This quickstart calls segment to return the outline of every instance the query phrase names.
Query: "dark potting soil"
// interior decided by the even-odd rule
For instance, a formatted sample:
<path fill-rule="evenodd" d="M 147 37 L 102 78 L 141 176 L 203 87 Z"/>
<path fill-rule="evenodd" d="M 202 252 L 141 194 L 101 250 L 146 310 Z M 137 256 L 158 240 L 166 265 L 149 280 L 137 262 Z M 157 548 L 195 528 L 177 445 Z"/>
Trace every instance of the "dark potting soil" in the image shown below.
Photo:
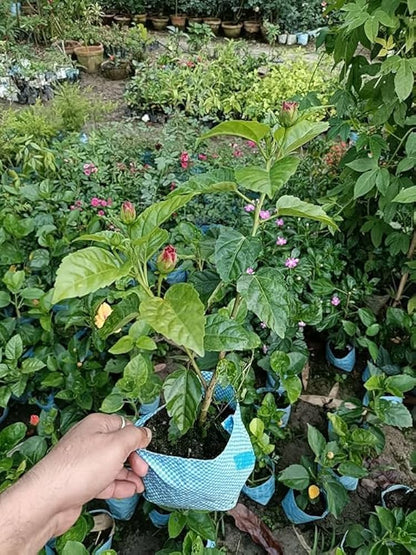
<path fill-rule="evenodd" d="M 416 492 L 411 492 L 407 493 L 403 490 L 398 490 L 387 493 L 384 498 L 386 505 L 388 509 L 392 509 L 396 507 L 401 508 L 405 511 L 411 511 L 416 510 Z"/>
<path fill-rule="evenodd" d="M 181 457 L 208 460 L 217 457 L 224 449 L 228 441 L 230 436 L 221 426 L 221 422 L 226 418 L 227 414 L 221 412 L 221 416 L 215 415 L 215 417 L 209 416 L 206 428 L 202 428 L 197 424 L 183 436 L 173 442 L 168 440 L 169 423 L 170 419 L 165 408 L 154 416 L 147 422 L 146 426 L 152 430 L 152 440 L 148 450 L 156 453 Z"/>
<path fill-rule="evenodd" d="M 326 510 L 326 506 L 320 495 L 318 502 L 314 503 L 309 503 L 304 511 L 307 514 L 311 516 L 321 516 L 324 512 Z"/>

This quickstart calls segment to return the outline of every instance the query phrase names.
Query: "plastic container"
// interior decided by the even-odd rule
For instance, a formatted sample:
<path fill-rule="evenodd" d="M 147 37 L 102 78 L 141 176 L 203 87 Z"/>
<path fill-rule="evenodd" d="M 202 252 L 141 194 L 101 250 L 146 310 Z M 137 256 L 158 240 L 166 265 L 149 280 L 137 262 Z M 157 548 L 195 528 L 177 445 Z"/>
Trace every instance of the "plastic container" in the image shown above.
<path fill-rule="evenodd" d="M 265 506 L 269 503 L 275 492 L 276 486 L 275 472 L 274 469 L 270 469 L 272 475 L 265 482 L 257 486 L 251 486 L 247 484 L 243 487 L 242 492 L 248 497 L 254 501 L 264 506 Z"/>
<path fill-rule="evenodd" d="M 166 282 L 170 285 L 172 285 L 178 283 L 186 282 L 187 280 L 187 273 L 186 271 L 181 269 L 177 269 L 167 275 L 166 280 Z"/>
<path fill-rule="evenodd" d="M 360 479 L 349 476 L 341 476 L 336 474 L 336 477 L 339 482 L 344 486 L 346 490 L 350 491 L 354 491 L 358 488 L 359 480 Z"/>
<path fill-rule="evenodd" d="M 328 515 L 328 510 L 326 510 L 319 516 L 315 516 L 309 515 L 303 511 L 297 506 L 294 491 L 290 488 L 286 495 L 282 501 L 282 507 L 288 520 L 295 524 L 304 524 L 321 520 Z"/>
<path fill-rule="evenodd" d="M 289 33 L 287 36 L 287 45 L 295 45 L 297 41 L 297 35 L 292 33 Z"/>
<path fill-rule="evenodd" d="M 285 389 L 281 384 L 279 388 L 275 389 L 276 385 L 276 381 L 274 377 L 273 377 L 271 373 L 267 374 L 266 382 L 266 386 L 280 395 L 280 396 L 284 394 L 286 390 Z"/>
<path fill-rule="evenodd" d="M 344 357 L 340 358 L 336 358 L 332 350 L 329 341 L 326 345 L 326 358 L 328 362 L 337 368 L 346 372 L 351 372 L 354 368 L 356 361 L 356 351 L 355 347 L 352 347 L 348 354 Z"/>
<path fill-rule="evenodd" d="M 170 515 L 171 514 L 166 514 L 162 513 L 155 509 L 154 509 L 149 513 L 149 517 L 153 525 L 158 528 L 162 528 L 167 526 L 169 521 Z"/>
<path fill-rule="evenodd" d="M 21 3 L 11 3 L 10 6 L 10 14 L 14 16 L 21 15 Z"/>
<path fill-rule="evenodd" d="M 219 402 L 223 401 L 230 404 L 231 408 L 235 408 L 236 406 L 235 391 L 232 385 L 228 385 L 224 387 L 217 383 L 214 389 L 214 396 L 215 400 Z M 209 383 L 212 378 L 213 372 L 211 371 L 202 371 L 202 375 L 205 380 Z"/>
<path fill-rule="evenodd" d="M 130 520 L 134 513 L 136 509 L 139 500 L 140 494 L 136 494 L 131 497 L 123 499 L 118 499 L 114 498 L 106 500 L 106 503 L 112 516 L 116 519 L 125 521 Z"/>
<path fill-rule="evenodd" d="M 407 494 L 413 493 L 414 489 L 408 486 L 401 484 L 397 484 L 389 487 L 384 490 L 381 494 L 381 498 L 382 506 L 386 508 L 385 497 L 386 495 L 391 492 L 396 491 L 403 491 Z"/>
<path fill-rule="evenodd" d="M 154 401 L 149 403 L 145 403 L 140 406 L 139 413 L 142 416 L 146 415 L 150 413 L 154 413 L 159 407 L 160 403 L 160 396 L 158 396 Z"/>
<path fill-rule="evenodd" d="M 49 412 L 53 408 L 55 407 L 55 403 L 54 401 L 55 397 L 55 393 L 50 393 L 44 403 L 40 401 L 36 400 L 35 399 L 35 403 L 40 409 L 46 411 L 44 412 Z"/>
<path fill-rule="evenodd" d="M 370 371 L 368 367 L 369 366 L 366 366 L 362 374 L 362 381 L 365 382 L 371 377 Z"/>
<path fill-rule="evenodd" d="M 115 525 L 113 517 L 110 512 L 101 509 L 99 510 L 94 510 L 90 511 L 90 514 L 94 516 L 94 515 L 98 515 L 103 513 L 106 514 L 111 517 L 113 523 L 111 532 L 106 542 L 96 549 L 92 550 L 93 555 L 100 555 L 106 551 L 112 548 L 112 543 L 115 531 Z"/>
<path fill-rule="evenodd" d="M 302 46 L 306 46 L 308 43 L 309 38 L 309 34 L 307 32 L 297 33 L 297 43 Z"/>

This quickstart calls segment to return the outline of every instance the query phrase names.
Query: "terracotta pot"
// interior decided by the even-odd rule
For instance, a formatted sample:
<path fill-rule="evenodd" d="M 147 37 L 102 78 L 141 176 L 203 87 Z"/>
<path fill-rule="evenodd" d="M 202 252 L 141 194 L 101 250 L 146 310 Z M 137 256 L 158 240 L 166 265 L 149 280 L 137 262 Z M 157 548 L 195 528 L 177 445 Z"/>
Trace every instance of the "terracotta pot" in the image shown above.
<path fill-rule="evenodd" d="M 103 61 L 103 57 L 104 49 L 102 44 L 98 45 L 88 46 L 81 46 L 74 49 L 74 52 L 77 57 L 79 65 L 88 73 L 97 73 L 100 68 Z"/>
<path fill-rule="evenodd" d="M 218 35 L 221 24 L 221 19 L 217 18 L 204 18 L 203 21 L 205 24 L 209 26 L 215 35 Z"/>
<path fill-rule="evenodd" d="M 192 23 L 196 23 L 201 24 L 203 21 L 202 17 L 188 17 L 188 24 Z"/>
<path fill-rule="evenodd" d="M 237 38 L 241 35 L 242 27 L 243 29 L 243 24 L 235 24 L 232 22 L 222 22 L 222 27 L 225 37 L 230 38 Z"/>
<path fill-rule="evenodd" d="M 122 27 L 124 27 L 129 26 L 131 22 L 131 18 L 127 16 L 117 15 L 114 18 L 114 22 L 118 25 Z"/>
<path fill-rule="evenodd" d="M 74 53 L 75 48 L 82 46 L 80 45 L 82 44 L 78 41 L 74 40 L 65 40 L 64 42 L 64 46 L 65 54 L 71 57 Z"/>
<path fill-rule="evenodd" d="M 184 30 L 186 26 L 186 21 L 187 19 L 185 15 L 171 15 L 170 18 L 173 26 L 174 26 L 179 29 Z"/>
<path fill-rule="evenodd" d="M 114 19 L 115 15 L 116 14 L 104 14 L 102 17 L 102 21 L 104 25 L 111 25 Z"/>
<path fill-rule="evenodd" d="M 101 64 L 101 70 L 105 78 L 113 81 L 126 79 L 128 77 L 130 69 L 128 61 L 120 63 L 116 68 L 111 61 L 106 61 Z"/>
<path fill-rule="evenodd" d="M 255 35 L 259 33 L 260 29 L 260 23 L 256 21 L 244 21 L 244 24 L 243 22 L 245 32 L 250 35 Z"/>
<path fill-rule="evenodd" d="M 166 16 L 155 16 L 151 18 L 151 19 L 154 29 L 160 31 L 165 30 L 168 25 L 170 19 Z"/>
<path fill-rule="evenodd" d="M 147 14 L 137 14 L 133 16 L 133 20 L 136 24 L 140 24 L 145 25 L 147 20 Z"/>

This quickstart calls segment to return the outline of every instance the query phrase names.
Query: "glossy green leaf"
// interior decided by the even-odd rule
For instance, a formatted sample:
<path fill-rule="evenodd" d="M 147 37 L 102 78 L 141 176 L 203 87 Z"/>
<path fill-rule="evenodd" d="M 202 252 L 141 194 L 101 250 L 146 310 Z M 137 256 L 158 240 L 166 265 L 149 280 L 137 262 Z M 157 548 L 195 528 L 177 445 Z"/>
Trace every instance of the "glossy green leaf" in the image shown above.
<path fill-rule="evenodd" d="M 296 172 L 300 161 L 299 158 L 289 156 L 279 160 L 268 170 L 259 167 L 251 166 L 238 169 L 235 172 L 237 183 L 241 186 L 249 190 L 266 194 L 271 200 L 275 195 L 288 181 Z"/>
<path fill-rule="evenodd" d="M 122 264 L 114 255 L 107 251 L 98 247 L 89 247 L 73 253 L 65 257 L 58 268 L 53 299 L 53 303 L 57 303 L 61 300 L 76 297 L 81 297 L 87 295 L 110 285 L 115 281 L 127 275 L 130 269 L 130 262 Z"/>
<path fill-rule="evenodd" d="M 138 260 L 144 264 L 148 262 L 163 246 L 167 242 L 169 238 L 169 233 L 165 230 L 157 228 L 146 235 L 135 240 L 133 243 Z"/>
<path fill-rule="evenodd" d="M 187 526 L 196 533 L 204 540 L 210 540 L 214 541 L 216 538 L 216 527 L 214 522 L 209 513 L 200 511 L 190 510 L 187 515 Z"/>
<path fill-rule="evenodd" d="M 300 379 L 296 376 L 284 376 L 281 380 L 282 384 L 285 389 L 290 403 L 292 404 L 296 402 L 301 394 L 302 390 L 302 384 Z"/>
<path fill-rule="evenodd" d="M 189 193 L 198 194 L 220 193 L 235 192 L 237 188 L 235 181 L 234 172 L 231 168 L 224 168 L 208 172 L 194 176 L 186 182 L 181 184 L 174 191 L 170 193 L 169 197 L 181 195 Z"/>
<path fill-rule="evenodd" d="M 119 393 L 112 393 L 106 397 L 101 404 L 100 411 L 106 413 L 110 414 L 115 413 L 121 410 L 124 405 L 124 396 Z"/>
<path fill-rule="evenodd" d="M 308 424 L 307 429 L 307 434 L 309 446 L 310 446 L 316 457 L 320 457 L 323 453 L 326 447 L 326 441 L 324 437 L 321 432 L 314 427 Z"/>
<path fill-rule="evenodd" d="M 348 476 L 356 478 L 362 478 L 368 475 L 367 470 L 358 465 L 348 461 L 340 464 L 338 468 L 339 473 L 344 476 Z"/>
<path fill-rule="evenodd" d="M 386 508 L 378 506 L 376 506 L 375 509 L 380 522 L 384 529 L 390 532 L 393 532 L 396 526 L 396 521 L 394 516 L 392 512 Z"/>
<path fill-rule="evenodd" d="M 136 347 L 139 349 L 149 351 L 156 350 L 157 346 L 154 340 L 151 338 L 147 336 L 140 336 L 136 341 Z"/>
<path fill-rule="evenodd" d="M 377 169 L 373 169 L 361 174 L 357 180 L 354 189 L 354 199 L 364 196 L 372 190 L 376 186 L 376 182 L 378 171 Z"/>
<path fill-rule="evenodd" d="M 183 195 L 173 196 L 163 201 L 153 204 L 141 213 L 137 218 L 135 222 L 131 227 L 132 239 L 138 239 L 151 233 L 155 230 L 162 224 L 170 218 L 172 214 L 184 206 L 193 198 L 194 194 L 185 194 Z"/>
<path fill-rule="evenodd" d="M 5 347 L 5 355 L 8 361 L 16 361 L 22 356 L 23 352 L 23 342 L 21 336 L 18 334 L 12 337 L 7 343 Z"/>
<path fill-rule="evenodd" d="M 129 361 L 124 370 L 122 378 L 116 384 L 118 390 L 126 397 L 132 399 L 136 399 L 140 397 L 141 389 L 147 381 L 149 373 L 151 370 L 148 360 L 143 355 L 139 354 Z"/>
<path fill-rule="evenodd" d="M 301 465 L 297 464 L 293 464 L 284 469 L 281 473 L 278 480 L 283 483 L 288 487 L 301 491 L 307 488 L 309 484 L 309 475 L 305 467 Z"/>
<path fill-rule="evenodd" d="M 35 436 L 27 439 L 22 443 L 18 446 L 17 451 L 29 460 L 30 464 L 33 465 L 40 461 L 43 458 L 47 451 L 47 443 L 45 438 L 39 436 Z"/>
<path fill-rule="evenodd" d="M 260 239 L 255 237 L 246 237 L 234 229 L 226 227 L 222 227 L 215 245 L 215 261 L 218 273 L 223 281 L 227 283 L 237 280 L 241 275 L 245 273 L 248 267 L 254 266 L 262 248 Z"/>
<path fill-rule="evenodd" d="M 178 537 L 184 528 L 185 527 L 187 518 L 185 514 L 178 511 L 175 511 L 170 514 L 169 518 L 168 525 L 169 538 L 174 538 Z"/>
<path fill-rule="evenodd" d="M 402 58 L 400 61 L 400 65 L 398 70 L 395 76 L 394 81 L 395 91 L 400 101 L 404 101 L 409 97 L 412 92 L 413 87 L 414 83 L 414 74 L 409 60 Z"/>
<path fill-rule="evenodd" d="M 401 403 L 391 402 L 383 399 L 379 399 L 374 404 L 374 408 L 377 415 L 383 423 L 400 428 L 412 427 L 412 416 L 406 407 Z"/>
<path fill-rule="evenodd" d="M 349 163 L 346 164 L 347 167 L 349 167 L 355 171 L 361 173 L 363 173 L 372 169 L 376 169 L 378 165 L 377 160 L 378 159 L 366 157 L 364 158 L 358 158 Z"/>
<path fill-rule="evenodd" d="M 248 330 L 242 325 L 238 323 L 233 319 L 217 314 L 208 315 L 206 323 L 205 344 L 205 350 L 218 352 L 225 351 L 234 351 L 251 350 L 260 346 L 261 342 L 259 337 L 253 332 Z"/>
<path fill-rule="evenodd" d="M 366 308 L 359 308 L 358 311 L 358 315 L 361 321 L 364 325 L 364 326 L 368 327 L 375 323 L 376 319 L 374 313 L 370 310 Z"/>
<path fill-rule="evenodd" d="M 71 541 L 67 541 L 62 549 L 61 554 L 64 555 L 89 555 L 89 552 L 83 544 L 77 541 L 69 540 Z"/>
<path fill-rule="evenodd" d="M 129 336 L 124 336 L 119 339 L 108 351 L 112 354 L 122 354 L 127 353 L 131 351 L 134 345 L 134 343 L 133 339 Z"/>
<path fill-rule="evenodd" d="M 275 132 L 274 136 L 280 147 L 280 152 L 281 156 L 286 156 L 295 151 L 319 135 L 327 131 L 329 127 L 329 122 L 315 122 L 315 123 L 305 120 L 300 120 L 294 125 L 286 129 L 281 127 Z"/>
<path fill-rule="evenodd" d="M 392 201 L 392 202 L 403 203 L 416 203 L 416 186 L 412 186 L 405 189 L 402 189 L 399 193 Z"/>
<path fill-rule="evenodd" d="M 394 376 L 386 378 L 386 384 L 388 391 L 393 393 L 397 395 L 412 390 L 416 385 L 416 378 L 405 374 Z"/>
<path fill-rule="evenodd" d="M 9 305 L 11 300 L 10 297 L 9 293 L 6 291 L 0 291 L 0 308 L 3 308 Z"/>
<path fill-rule="evenodd" d="M 237 290 L 245 300 L 249 309 L 257 315 L 261 321 L 262 321 L 280 337 L 284 337 L 287 325 L 289 308 L 287 298 L 287 291 L 284 279 L 273 268 L 262 268 L 253 275 L 244 275 L 237 281 Z"/>
<path fill-rule="evenodd" d="M 206 140 L 206 139 L 221 136 L 232 136 L 241 137 L 245 139 L 255 141 L 253 142 L 258 143 L 270 133 L 270 129 L 267 125 L 253 121 L 249 122 L 237 120 L 230 121 L 221 123 L 203 135 L 199 140 L 199 142 Z"/>
<path fill-rule="evenodd" d="M 39 359 L 38 359 L 34 357 L 32 358 L 25 359 L 22 363 L 21 368 L 21 373 L 24 374 L 32 374 L 46 367 L 46 364 Z"/>
<path fill-rule="evenodd" d="M 117 304 L 112 306 L 113 311 L 106 320 L 104 325 L 98 332 L 101 338 L 105 339 L 112 334 L 116 333 L 131 321 L 138 317 L 139 313 L 139 307 L 140 301 L 138 296 L 134 293 L 132 293 Z"/>
<path fill-rule="evenodd" d="M 193 371 L 184 368 L 180 368 L 168 376 L 165 381 L 163 387 L 163 391 L 167 406 L 167 410 L 173 421 L 182 435 L 186 433 L 194 424 L 197 416 L 199 406 L 202 396 L 202 391 L 201 384 Z"/>
<path fill-rule="evenodd" d="M 20 442 L 25 438 L 27 427 L 21 422 L 17 422 L 7 426 L 0 431 L 0 455 L 4 456 L 13 448 Z"/>
<path fill-rule="evenodd" d="M 188 348 L 192 350 L 200 356 L 204 356 L 204 345 L 205 325 L 204 306 L 200 300 L 198 294 L 191 284 L 181 283 L 174 285 L 168 289 L 164 299 L 155 297 L 147 299 L 140 304 L 140 312 L 141 316 L 156 332 L 160 333 L 177 344 Z"/>
<path fill-rule="evenodd" d="M 340 516 L 343 510 L 348 502 L 348 495 L 347 491 L 342 484 L 334 479 L 330 480 L 326 480 L 324 485 L 325 489 L 326 497 L 329 511 L 337 518 Z"/>
<path fill-rule="evenodd" d="M 277 211 L 279 216 L 290 216 L 316 220 L 336 230 L 337 226 L 333 219 L 328 216 L 321 206 L 320 206 L 305 202 L 296 197 L 288 195 L 281 196 L 276 204 Z"/>

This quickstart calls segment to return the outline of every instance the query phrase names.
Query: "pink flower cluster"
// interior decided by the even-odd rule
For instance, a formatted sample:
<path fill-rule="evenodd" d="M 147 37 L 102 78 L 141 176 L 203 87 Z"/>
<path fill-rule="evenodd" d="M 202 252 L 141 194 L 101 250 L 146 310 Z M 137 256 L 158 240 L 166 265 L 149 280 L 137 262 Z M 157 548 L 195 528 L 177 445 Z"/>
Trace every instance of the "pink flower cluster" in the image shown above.
<path fill-rule="evenodd" d="M 106 207 L 110 207 L 112 204 L 112 199 L 110 198 L 106 199 L 108 200 L 102 199 L 100 199 L 96 197 L 93 197 L 90 202 L 90 205 L 95 208 L 98 207 L 104 208 Z M 105 215 L 105 211 L 101 209 L 97 211 L 97 215 L 101 217 Z"/>
<path fill-rule="evenodd" d="M 85 163 L 83 166 L 83 173 L 87 176 L 89 177 L 90 175 L 98 172 L 98 168 L 96 167 L 94 163 Z"/>
<path fill-rule="evenodd" d="M 259 214 L 261 220 L 266 220 L 270 218 L 270 211 L 268 210 L 261 210 Z"/>
<path fill-rule="evenodd" d="M 339 305 L 341 302 L 340 298 L 336 295 L 333 295 L 332 299 L 331 300 L 331 304 L 336 307 L 339 306 Z"/>
<path fill-rule="evenodd" d="M 244 207 L 245 212 L 249 213 L 255 211 L 255 206 L 253 204 L 249 204 Z"/>
<path fill-rule="evenodd" d="M 287 244 L 287 239 L 282 236 L 279 236 L 276 241 L 276 245 L 279 246 L 283 246 Z"/>
<path fill-rule="evenodd" d="M 278 218 L 275 222 L 276 226 L 281 227 L 285 226 L 284 225 L 284 220 L 282 218 Z"/>
<path fill-rule="evenodd" d="M 207 156 L 206 154 L 201 153 L 198 155 L 198 159 L 201 161 L 206 161 L 208 157 Z"/>
<path fill-rule="evenodd" d="M 299 258 L 289 257 L 288 257 L 285 262 L 285 267 L 292 269 L 296 267 L 299 263 Z"/>
<path fill-rule="evenodd" d="M 248 140 L 247 142 L 246 140 L 246 145 L 250 148 L 254 149 L 258 146 L 257 145 L 254 141 L 250 140 Z"/>
<path fill-rule="evenodd" d="M 76 200 L 74 204 L 70 206 L 70 210 L 77 210 L 82 211 L 82 204 L 83 204 L 81 200 Z"/>
<path fill-rule="evenodd" d="M 182 169 L 188 169 L 190 161 L 190 157 L 188 152 L 185 151 L 181 153 L 180 158 L 180 162 Z"/>

